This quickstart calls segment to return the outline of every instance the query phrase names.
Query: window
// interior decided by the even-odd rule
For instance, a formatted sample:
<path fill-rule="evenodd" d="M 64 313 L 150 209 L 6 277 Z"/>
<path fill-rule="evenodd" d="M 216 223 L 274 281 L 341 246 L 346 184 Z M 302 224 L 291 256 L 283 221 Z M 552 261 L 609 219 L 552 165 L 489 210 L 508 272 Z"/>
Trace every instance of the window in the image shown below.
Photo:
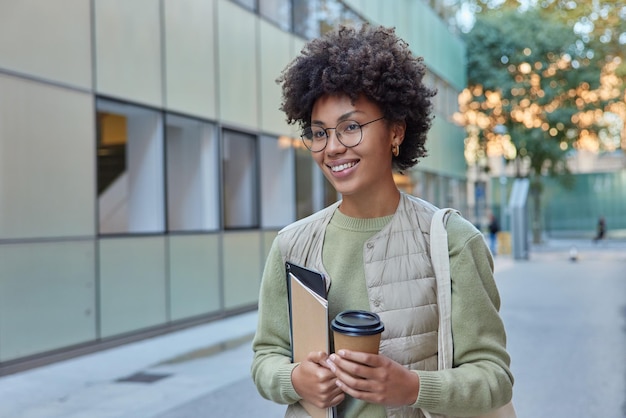
<path fill-rule="evenodd" d="M 292 139 L 288 137 L 277 137 L 262 136 L 259 143 L 260 153 L 260 160 L 261 222 L 261 228 L 280 228 L 294 221 L 296 216 L 295 203 L 295 179 L 293 175 L 295 167 L 295 155 L 292 145 Z"/>
<path fill-rule="evenodd" d="M 287 31 L 291 30 L 291 21 L 292 17 L 291 0 L 262 0 L 259 4 L 259 11 L 262 16 L 275 23 L 282 29 Z"/>
<path fill-rule="evenodd" d="M 337 27 L 338 24 L 342 23 L 343 14 L 345 7 L 337 0 L 317 0 L 318 6 L 318 16 L 320 29 L 320 33 L 323 34 Z"/>
<path fill-rule="evenodd" d="M 317 169 L 311 156 L 309 151 L 303 147 L 301 148 L 296 148 L 296 215 L 298 219 L 305 217 L 315 212 L 314 197 L 314 174 Z"/>
<path fill-rule="evenodd" d="M 127 104 L 101 99 L 96 101 L 97 113 L 98 172 L 97 172 L 99 228 L 100 234 L 121 233 L 155 233 L 164 231 L 164 187 L 162 118 L 159 112 Z"/>
<path fill-rule="evenodd" d="M 296 215 L 298 219 L 305 217 L 337 201 L 338 195 L 334 188 L 326 179 L 321 171 L 312 158 L 310 152 L 302 145 L 295 148 L 296 154 Z"/>
<path fill-rule="evenodd" d="M 257 164 L 256 138 L 251 135 L 228 130 L 223 130 L 223 145 L 222 162 L 224 193 L 224 206 L 225 228 L 259 228 L 258 205 Z"/>
<path fill-rule="evenodd" d="M 290 31 L 306 39 L 312 39 L 334 28 L 340 23 L 357 26 L 362 25 L 365 21 L 355 12 L 343 4 L 341 0 L 230 0 L 253 12 L 257 12 L 262 17 L 274 23 L 283 30 Z"/>
<path fill-rule="evenodd" d="M 243 6 L 252 11 L 256 11 L 256 0 L 233 0 L 234 2 Z M 264 1 L 266 0 L 261 0 Z"/>
<path fill-rule="evenodd" d="M 307 39 L 311 39 L 317 37 L 319 34 L 319 27 L 316 15 L 316 2 L 309 0 L 293 0 L 293 29 L 295 33 Z"/>
<path fill-rule="evenodd" d="M 168 206 L 168 231 L 195 231 L 218 230 L 220 224 L 218 155 L 219 150 L 215 125 L 194 119 L 171 115 L 167 115 L 166 120 L 167 195 Z"/>
<path fill-rule="evenodd" d="M 344 8 L 342 15 L 342 23 L 348 25 L 354 26 L 356 27 L 360 27 L 365 23 L 363 19 L 357 14 L 355 12 L 348 8 Z"/>

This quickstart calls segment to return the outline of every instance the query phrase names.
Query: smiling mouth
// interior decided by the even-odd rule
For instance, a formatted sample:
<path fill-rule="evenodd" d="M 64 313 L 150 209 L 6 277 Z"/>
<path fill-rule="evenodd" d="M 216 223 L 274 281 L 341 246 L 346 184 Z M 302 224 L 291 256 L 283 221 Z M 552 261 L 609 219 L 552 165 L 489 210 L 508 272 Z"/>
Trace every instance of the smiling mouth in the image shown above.
<path fill-rule="evenodd" d="M 355 166 L 358 163 L 356 162 L 351 162 L 349 163 L 342 164 L 335 166 L 329 166 L 332 172 L 340 172 L 344 170 L 348 169 Z"/>

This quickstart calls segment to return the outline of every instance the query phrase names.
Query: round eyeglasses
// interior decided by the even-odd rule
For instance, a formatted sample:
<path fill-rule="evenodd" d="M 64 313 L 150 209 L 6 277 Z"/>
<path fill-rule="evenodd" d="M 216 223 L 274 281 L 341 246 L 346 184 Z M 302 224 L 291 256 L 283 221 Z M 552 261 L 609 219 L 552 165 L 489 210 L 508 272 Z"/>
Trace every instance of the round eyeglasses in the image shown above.
<path fill-rule="evenodd" d="M 377 121 L 384 119 L 384 116 L 377 119 L 361 124 L 352 120 L 346 120 L 341 122 L 334 128 L 324 128 L 317 126 L 306 127 L 302 132 L 301 137 L 304 144 L 311 152 L 321 152 L 326 148 L 329 136 L 328 130 L 333 129 L 338 140 L 341 144 L 347 148 L 351 148 L 360 144 L 362 140 L 362 127 Z"/>

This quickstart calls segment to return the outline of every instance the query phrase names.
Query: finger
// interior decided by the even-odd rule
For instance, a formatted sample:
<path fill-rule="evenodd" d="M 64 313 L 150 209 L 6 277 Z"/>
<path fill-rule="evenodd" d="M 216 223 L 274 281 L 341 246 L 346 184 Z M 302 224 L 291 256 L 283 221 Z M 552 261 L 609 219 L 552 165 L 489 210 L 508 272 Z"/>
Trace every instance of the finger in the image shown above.
<path fill-rule="evenodd" d="M 329 385 L 323 384 L 319 389 L 319 396 L 321 401 L 326 407 L 333 406 L 342 401 L 345 396 L 342 390 L 336 383 L 336 379 L 334 379 L 327 384 Z"/>
<path fill-rule="evenodd" d="M 346 394 L 356 399 L 359 399 L 371 403 L 380 403 L 380 397 L 377 393 L 368 391 L 360 390 L 357 389 L 348 385 L 343 381 L 338 379 L 337 382 L 337 386 Z"/>
<path fill-rule="evenodd" d="M 344 392 L 343 391 L 336 383 L 336 379 L 332 381 L 332 389 L 327 393 L 327 397 L 330 399 L 335 399 L 338 397 L 343 396 Z"/>
<path fill-rule="evenodd" d="M 321 398 L 315 403 L 318 407 L 323 408 L 327 408 L 335 406 L 341 403 L 345 398 L 345 394 L 340 388 L 336 387 L 337 389 L 337 393 L 330 396 L 325 396 Z"/>
<path fill-rule="evenodd" d="M 331 407 L 339 405 L 345 398 L 345 393 L 338 387 L 337 386 L 338 392 L 338 393 L 332 400 L 329 404 Z"/>
<path fill-rule="evenodd" d="M 376 369 L 365 364 L 332 354 L 326 362 L 337 377 L 341 377 L 339 373 L 345 373 L 360 378 L 373 378 Z M 356 353 L 360 355 L 364 353 Z"/>
<path fill-rule="evenodd" d="M 360 363 L 371 367 L 375 367 L 379 365 L 381 356 L 377 354 L 373 354 L 364 352 L 353 351 L 343 349 L 334 354 L 340 357 L 340 358 L 350 360 L 354 362 Z"/>
<path fill-rule="evenodd" d="M 345 391 L 344 387 L 347 387 L 353 390 L 363 392 L 371 392 L 375 390 L 376 386 L 376 381 L 366 379 L 343 371 L 339 368 L 335 374 L 337 382 L 336 381 L 336 385 L 340 387 Z"/>

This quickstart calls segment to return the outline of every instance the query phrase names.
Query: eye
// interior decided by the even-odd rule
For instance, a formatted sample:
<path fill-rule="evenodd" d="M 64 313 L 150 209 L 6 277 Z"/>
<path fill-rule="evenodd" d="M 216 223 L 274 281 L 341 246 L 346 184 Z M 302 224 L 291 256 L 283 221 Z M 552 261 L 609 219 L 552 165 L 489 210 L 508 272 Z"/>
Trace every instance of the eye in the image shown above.
<path fill-rule="evenodd" d="M 353 121 L 347 121 L 342 124 L 341 131 L 344 133 L 349 134 L 358 132 L 360 130 L 360 126 L 357 122 Z"/>
<path fill-rule="evenodd" d="M 311 129 L 312 135 L 312 139 L 317 140 L 322 140 L 326 138 L 326 132 L 324 129 L 318 128 L 313 128 Z"/>

